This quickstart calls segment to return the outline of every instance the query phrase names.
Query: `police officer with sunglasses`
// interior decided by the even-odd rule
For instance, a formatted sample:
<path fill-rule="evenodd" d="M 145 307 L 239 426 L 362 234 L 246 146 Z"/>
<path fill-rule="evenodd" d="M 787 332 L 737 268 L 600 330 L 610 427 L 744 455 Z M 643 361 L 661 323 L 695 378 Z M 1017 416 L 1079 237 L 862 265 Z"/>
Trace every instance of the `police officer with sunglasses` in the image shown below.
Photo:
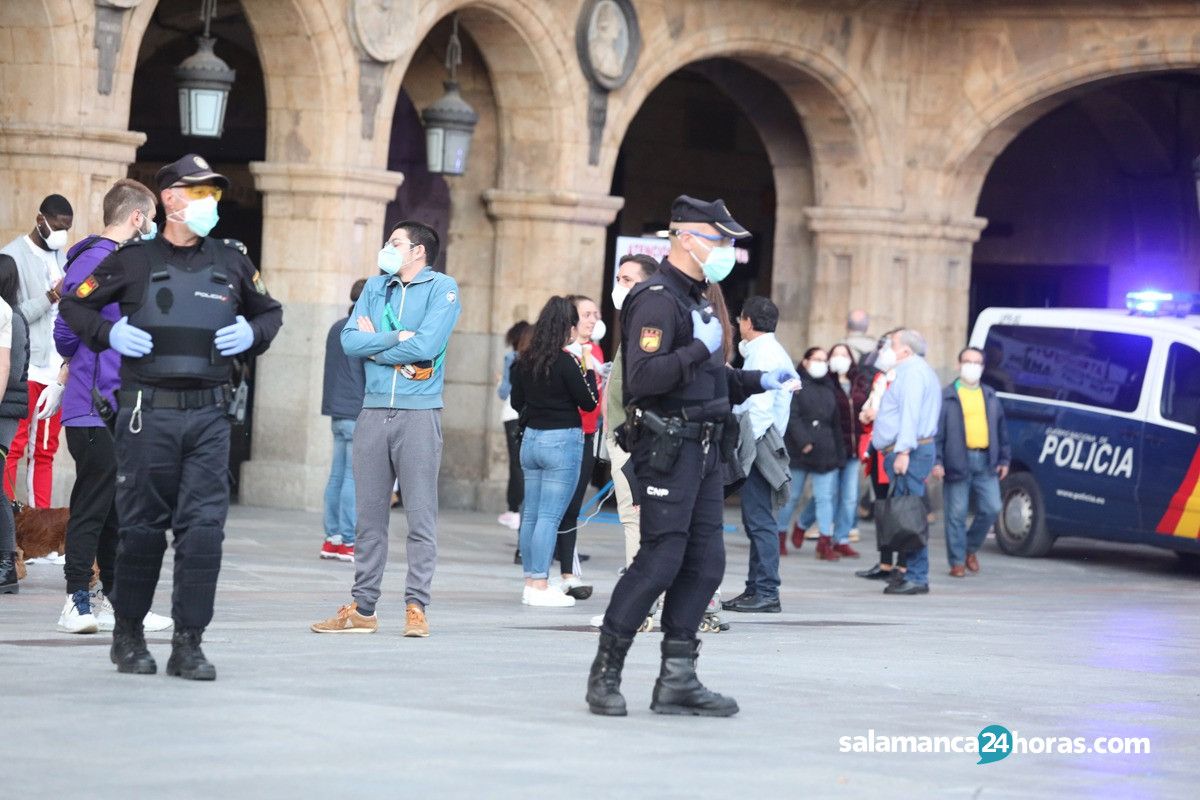
<path fill-rule="evenodd" d="M 733 369 L 726 364 L 723 351 L 724 331 L 705 295 L 707 283 L 723 281 L 737 263 L 733 242 L 751 234 L 733 219 L 722 200 L 707 202 L 684 195 L 676 198 L 671 210 L 671 248 L 656 274 L 632 289 L 621 310 L 624 403 L 628 417 L 619 431 L 630 459 L 624 470 L 640 510 L 641 549 L 615 587 L 601 627 L 599 647 L 589 677 L 586 699 L 593 714 L 621 716 L 628 712 L 620 690 L 621 670 L 633 638 L 657 598 L 665 591 L 661 672 L 653 691 L 652 710 L 660 714 L 730 716 L 739 710 L 735 700 L 705 689 L 696 676 L 697 632 L 709 601 L 724 575 L 722 437 L 733 406 L 752 394 L 771 389 L 793 388 L 798 375 L 789 367 L 766 372 Z"/>
<path fill-rule="evenodd" d="M 173 529 L 175 554 L 172 614 L 175 625 L 167 674 L 195 680 L 214 680 L 217 672 L 200 648 L 202 633 L 211 620 L 229 497 L 230 411 L 235 402 L 230 380 L 235 357 L 264 353 L 282 324 L 282 307 L 268 292 L 240 242 L 209 237 L 218 220 L 218 203 L 230 182 L 198 155 L 189 154 L 158 171 L 156 180 L 166 220 L 161 237 L 152 231 L 121 245 L 71 294 L 62 299 L 60 314 L 96 353 L 111 347 L 123 355 L 116 421 L 117 498 L 120 533 L 113 601 L 116 620 L 110 657 L 120 673 L 153 674 L 158 668 L 145 643 L 142 621 L 151 604 L 167 545 L 166 528 Z M 112 323 L 100 314 L 110 304 L 118 305 L 120 318 Z"/>

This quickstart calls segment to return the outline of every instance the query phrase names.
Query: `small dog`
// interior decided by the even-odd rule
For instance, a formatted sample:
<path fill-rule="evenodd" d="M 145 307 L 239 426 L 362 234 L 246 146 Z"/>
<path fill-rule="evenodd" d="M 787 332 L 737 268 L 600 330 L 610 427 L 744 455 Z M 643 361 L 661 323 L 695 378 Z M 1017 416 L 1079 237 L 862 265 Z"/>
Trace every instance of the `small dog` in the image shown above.
<path fill-rule="evenodd" d="M 38 509 L 29 507 L 15 500 L 11 503 L 15 522 L 17 547 L 22 551 L 25 559 L 42 558 L 53 552 L 64 555 L 66 532 L 71 510 L 67 508 Z"/>

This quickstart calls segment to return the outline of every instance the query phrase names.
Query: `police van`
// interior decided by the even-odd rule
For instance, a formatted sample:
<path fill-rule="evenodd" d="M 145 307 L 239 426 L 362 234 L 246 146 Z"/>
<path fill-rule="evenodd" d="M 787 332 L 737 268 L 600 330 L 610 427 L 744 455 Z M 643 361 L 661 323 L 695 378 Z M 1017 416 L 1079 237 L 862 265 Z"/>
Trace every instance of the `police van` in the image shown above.
<path fill-rule="evenodd" d="M 984 352 L 984 382 L 996 389 L 1005 410 L 1012 447 L 1012 470 L 1002 486 L 1002 510 L 996 526 L 998 545 L 1009 555 L 1038 556 L 1048 552 L 1056 538 L 1073 536 L 1152 545 L 1176 551 L 1191 567 L 1200 564 L 1200 317 L 1191 313 L 1196 296 L 1181 293 L 1138 292 L 1127 297 L 1128 310 L 1025 308 L 990 308 L 979 314 L 970 343 Z"/>

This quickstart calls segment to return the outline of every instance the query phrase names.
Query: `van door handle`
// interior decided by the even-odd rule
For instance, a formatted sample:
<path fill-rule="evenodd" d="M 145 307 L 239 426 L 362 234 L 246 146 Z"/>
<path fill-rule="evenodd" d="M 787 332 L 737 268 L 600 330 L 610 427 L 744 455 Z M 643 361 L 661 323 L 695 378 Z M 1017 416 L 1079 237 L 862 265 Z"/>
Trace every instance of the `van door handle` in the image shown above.
<path fill-rule="evenodd" d="M 1056 417 L 1055 412 L 1047 410 L 1029 410 L 1017 409 L 1007 413 L 1010 418 L 1014 418 L 1039 422 L 1054 422 Z"/>

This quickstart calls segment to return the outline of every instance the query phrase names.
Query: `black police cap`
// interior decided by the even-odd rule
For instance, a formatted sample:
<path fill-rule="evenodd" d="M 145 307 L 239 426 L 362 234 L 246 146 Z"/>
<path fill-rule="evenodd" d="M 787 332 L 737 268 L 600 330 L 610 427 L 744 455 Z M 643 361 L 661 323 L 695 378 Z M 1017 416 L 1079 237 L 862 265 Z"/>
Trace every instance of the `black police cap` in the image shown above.
<path fill-rule="evenodd" d="M 161 168 L 156 175 L 156 182 L 160 191 L 179 183 L 188 184 L 213 184 L 223 189 L 228 189 L 230 183 L 227 177 L 212 170 L 204 158 L 195 154 L 187 154 L 176 161 Z"/>
<path fill-rule="evenodd" d="M 722 233 L 734 239 L 745 239 L 751 236 L 750 232 L 734 220 L 722 199 L 718 199 L 711 202 L 696 199 L 686 195 L 681 195 L 674 200 L 671 210 L 671 222 L 695 222 L 711 224 Z"/>

